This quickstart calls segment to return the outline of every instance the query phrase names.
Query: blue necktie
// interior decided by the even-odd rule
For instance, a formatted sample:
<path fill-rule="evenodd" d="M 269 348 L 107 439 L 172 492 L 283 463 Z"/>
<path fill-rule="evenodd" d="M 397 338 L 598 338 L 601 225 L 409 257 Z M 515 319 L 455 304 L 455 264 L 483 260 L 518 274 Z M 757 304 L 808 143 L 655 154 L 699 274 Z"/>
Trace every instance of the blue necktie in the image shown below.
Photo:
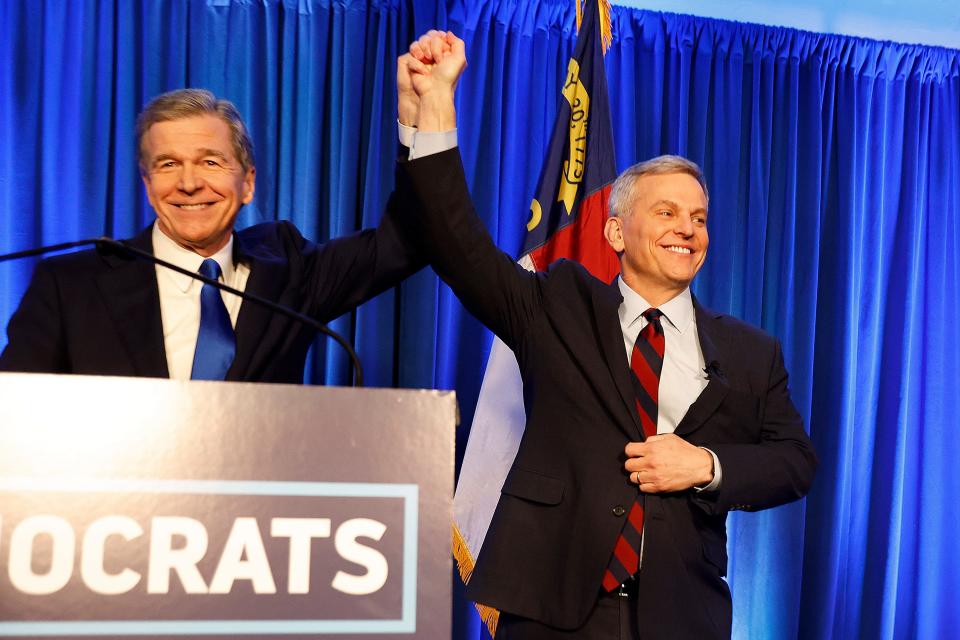
<path fill-rule="evenodd" d="M 234 358 L 235 352 L 235 336 L 227 310 L 219 290 L 212 285 L 204 284 L 200 293 L 201 307 L 200 325 L 194 357 L 191 380 L 223 380 Z M 221 272 L 219 264 L 211 258 L 206 258 L 200 266 L 199 273 L 207 278 L 219 279 Z"/>

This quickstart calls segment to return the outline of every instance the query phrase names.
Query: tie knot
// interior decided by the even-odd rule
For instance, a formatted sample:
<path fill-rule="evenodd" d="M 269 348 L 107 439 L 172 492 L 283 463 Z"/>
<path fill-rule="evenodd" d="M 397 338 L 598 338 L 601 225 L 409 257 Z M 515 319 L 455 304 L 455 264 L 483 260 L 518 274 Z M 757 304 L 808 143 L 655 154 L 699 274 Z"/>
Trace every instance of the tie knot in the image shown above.
<path fill-rule="evenodd" d="M 650 308 L 644 311 L 642 315 L 648 322 L 652 323 L 659 320 L 664 314 L 660 310 L 656 308 Z"/>
<path fill-rule="evenodd" d="M 663 334 L 663 329 L 660 320 L 664 315 L 658 308 L 651 308 L 644 311 L 642 315 L 658 334 Z"/>
<path fill-rule="evenodd" d="M 203 276 L 212 279 L 219 279 L 221 275 L 221 269 L 219 264 L 213 258 L 208 258 L 203 260 L 202 264 L 200 266 L 199 273 Z"/>

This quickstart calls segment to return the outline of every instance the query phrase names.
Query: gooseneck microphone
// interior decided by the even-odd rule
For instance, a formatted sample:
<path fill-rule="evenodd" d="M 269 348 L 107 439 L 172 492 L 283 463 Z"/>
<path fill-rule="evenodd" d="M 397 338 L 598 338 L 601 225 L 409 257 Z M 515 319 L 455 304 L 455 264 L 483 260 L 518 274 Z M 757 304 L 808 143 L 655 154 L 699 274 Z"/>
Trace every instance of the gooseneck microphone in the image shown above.
<path fill-rule="evenodd" d="M 161 259 L 148 252 L 143 251 L 109 237 L 99 237 L 51 245 L 0 255 L 0 263 L 7 261 L 46 254 L 84 246 L 108 247 L 121 253 L 153 263 L 182 274 L 267 308 L 272 311 L 298 321 L 335 340 L 348 354 L 354 369 L 354 387 L 363 387 L 362 367 L 356 351 L 343 337 L 320 322 L 306 315 L 262 297 L 230 287 L 216 280 L 188 270 Z"/>

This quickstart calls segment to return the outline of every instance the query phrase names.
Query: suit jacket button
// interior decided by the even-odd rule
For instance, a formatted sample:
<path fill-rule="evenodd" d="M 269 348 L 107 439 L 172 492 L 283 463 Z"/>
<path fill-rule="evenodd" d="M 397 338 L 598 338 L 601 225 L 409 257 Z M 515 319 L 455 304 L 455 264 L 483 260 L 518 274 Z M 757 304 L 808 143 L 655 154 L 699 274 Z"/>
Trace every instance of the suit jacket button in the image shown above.
<path fill-rule="evenodd" d="M 612 510 L 613 515 L 617 516 L 618 517 L 622 517 L 625 513 L 626 512 L 623 506 L 619 505 L 616 505 Z"/>

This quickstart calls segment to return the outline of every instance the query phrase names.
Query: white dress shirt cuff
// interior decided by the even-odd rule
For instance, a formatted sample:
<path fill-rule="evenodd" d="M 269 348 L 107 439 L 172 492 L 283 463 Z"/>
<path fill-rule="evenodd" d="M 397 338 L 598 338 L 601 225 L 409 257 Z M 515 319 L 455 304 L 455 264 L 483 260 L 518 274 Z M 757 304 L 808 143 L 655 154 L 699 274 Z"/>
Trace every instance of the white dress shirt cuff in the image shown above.
<path fill-rule="evenodd" d="M 407 126 L 399 122 L 399 120 L 397 121 L 398 127 L 399 142 L 404 146 L 408 148 L 412 148 L 414 143 L 414 139 L 417 131 L 416 127 Z"/>
<path fill-rule="evenodd" d="M 456 129 L 442 132 L 420 132 L 414 127 L 406 126 L 398 121 L 398 133 L 400 143 L 409 148 L 408 160 L 412 160 L 452 149 L 458 145 Z"/>
<path fill-rule="evenodd" d="M 706 491 L 715 491 L 719 489 L 722 478 L 722 471 L 718 457 L 713 451 L 705 447 L 698 447 L 708 452 L 713 457 L 713 464 L 714 476 L 711 482 L 704 486 L 695 486 L 694 488 L 697 492 Z"/>

